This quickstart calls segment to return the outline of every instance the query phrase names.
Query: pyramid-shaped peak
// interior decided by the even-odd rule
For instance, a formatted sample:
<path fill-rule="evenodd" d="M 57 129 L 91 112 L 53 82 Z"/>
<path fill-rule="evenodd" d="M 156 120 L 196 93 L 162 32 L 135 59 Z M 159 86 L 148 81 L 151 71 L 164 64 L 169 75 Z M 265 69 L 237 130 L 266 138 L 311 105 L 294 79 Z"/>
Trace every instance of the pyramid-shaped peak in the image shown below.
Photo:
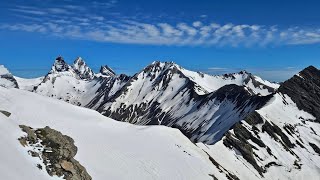
<path fill-rule="evenodd" d="M 62 56 L 58 56 L 55 61 L 52 67 L 52 71 L 57 72 L 62 72 L 67 71 L 69 70 L 69 66 L 65 61 Z"/>
<path fill-rule="evenodd" d="M 315 67 L 311 65 L 312 66 L 309 66 L 302 70 L 300 73 L 318 73 L 319 71 L 320 70 Z"/>
<path fill-rule="evenodd" d="M 320 70 L 313 66 L 308 66 L 297 74 L 295 74 L 299 77 L 301 77 L 305 79 L 316 79 L 314 78 L 319 79 L 320 77 Z M 295 78 L 296 78 L 296 76 L 292 77 Z"/>
<path fill-rule="evenodd" d="M 77 57 L 74 62 L 74 64 L 79 63 L 85 63 L 82 57 Z"/>
<path fill-rule="evenodd" d="M 116 74 L 113 69 L 112 70 L 109 66 L 105 65 L 106 66 L 101 66 L 100 71 L 101 74 L 104 75 L 108 76 L 112 76 L 116 75 Z"/>
<path fill-rule="evenodd" d="M 93 79 L 95 74 L 94 73 L 90 67 L 88 67 L 84 60 L 80 57 L 78 57 L 74 62 L 73 67 L 74 71 L 78 74 L 81 79 Z"/>

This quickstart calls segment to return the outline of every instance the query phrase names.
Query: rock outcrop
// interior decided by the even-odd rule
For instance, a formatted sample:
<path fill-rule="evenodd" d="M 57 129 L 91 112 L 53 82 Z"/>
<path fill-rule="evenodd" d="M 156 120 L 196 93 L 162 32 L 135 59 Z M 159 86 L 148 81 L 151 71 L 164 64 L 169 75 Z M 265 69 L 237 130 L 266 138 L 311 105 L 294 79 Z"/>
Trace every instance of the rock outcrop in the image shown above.
<path fill-rule="evenodd" d="M 71 137 L 64 135 L 60 132 L 55 130 L 48 127 L 37 129 L 33 129 L 30 127 L 24 125 L 20 125 L 20 127 L 27 135 L 19 138 L 20 143 L 25 146 L 37 147 L 32 149 L 34 150 L 29 150 L 29 154 L 34 157 L 37 157 L 43 160 L 43 163 L 47 172 L 50 176 L 55 176 L 62 177 L 67 180 L 92 180 L 91 176 L 87 173 L 86 169 L 73 157 L 76 155 L 78 148 L 74 145 L 74 141 Z M 38 164 L 37 167 L 42 170 L 42 165 Z"/>
<path fill-rule="evenodd" d="M 280 87 L 279 90 L 281 93 L 286 94 L 297 104 L 298 108 L 307 112 L 311 114 L 316 117 L 316 121 L 320 123 L 320 70 L 312 66 L 309 66 L 299 73 L 283 83 Z"/>

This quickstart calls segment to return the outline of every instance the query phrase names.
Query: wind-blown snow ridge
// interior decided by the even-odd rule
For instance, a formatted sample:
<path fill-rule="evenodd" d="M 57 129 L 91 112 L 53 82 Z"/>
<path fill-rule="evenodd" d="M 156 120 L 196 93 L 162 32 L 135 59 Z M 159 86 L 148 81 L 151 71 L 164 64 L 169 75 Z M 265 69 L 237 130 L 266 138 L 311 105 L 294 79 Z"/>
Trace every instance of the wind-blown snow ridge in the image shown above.
<path fill-rule="evenodd" d="M 83 106 L 94 109 L 108 117 L 121 121 L 142 125 L 152 125 L 156 124 L 179 128 L 186 135 L 195 142 L 205 142 L 211 144 L 219 140 L 228 129 L 235 123 L 239 121 L 249 113 L 261 105 L 269 97 L 263 97 L 272 93 L 277 89 L 278 85 L 263 80 L 244 71 L 237 73 L 218 76 L 214 76 L 188 70 L 181 67 L 173 62 L 163 62 L 155 61 L 136 74 L 132 78 L 125 75 L 117 75 L 107 66 L 102 66 L 100 74 L 93 75 L 91 70 L 86 64 L 82 58 L 77 58 L 72 66 L 68 65 L 62 57 L 58 57 L 55 62 L 51 70 L 41 83 L 36 84 L 31 88 L 23 87 L 39 94 L 62 100 L 78 106 Z"/>
<path fill-rule="evenodd" d="M 49 178 L 46 172 L 36 169 L 37 161 L 27 155 L 27 148 L 17 152 L 17 137 L 22 136 L 17 125 L 22 124 L 36 128 L 51 127 L 73 138 L 80 152 L 75 156 L 94 179 L 217 179 L 221 180 L 266 179 L 313 179 L 320 175 L 320 140 L 318 132 L 320 131 L 320 70 L 310 66 L 280 85 L 268 82 L 245 71 L 217 76 L 213 76 L 187 70 L 172 62 L 154 62 L 132 77 L 124 75 L 96 76 L 92 79 L 82 78 L 75 69 L 86 70 L 81 58 L 76 60 L 77 67 L 64 64 L 60 58 L 54 65 L 54 72 L 50 72 L 37 86 L 27 88 L 32 82 L 17 78 L 23 89 L 78 105 L 93 109 L 108 117 L 129 123 L 118 122 L 102 116 L 97 112 L 17 89 L 0 88 L 0 133 L 5 132 L 3 141 L 7 148 L 0 156 L 5 162 L 11 162 L 6 156 L 12 156 L 11 151 L 18 155 L 11 160 L 16 163 L 19 157 L 21 162 L 13 165 L 28 177 L 35 173 L 41 180 Z M 193 144 L 177 130 L 161 126 L 142 126 L 144 125 L 162 125 L 177 128 L 197 145 Z M 7 163 L 4 168 L 0 168 L 0 173 L 9 172 L 13 169 L 7 168 Z M 10 117 L 2 116 L 3 112 L 12 113 Z M 21 179 L 21 174 L 15 173 L 15 179 Z"/>
<path fill-rule="evenodd" d="M 213 179 L 208 175 L 212 173 L 212 166 L 207 155 L 192 143 L 177 130 L 161 126 L 156 126 L 148 127 L 131 125 L 127 123 L 121 123 L 105 117 L 92 110 L 73 106 L 64 102 L 40 96 L 36 94 L 19 90 L 11 90 L 0 87 L 0 108 L 12 113 L 9 119 L 0 113 L 0 140 L 5 147 L 0 154 L 0 175 L 1 179 L 11 179 L 15 180 L 26 179 L 51 179 L 44 170 L 38 170 L 36 159 L 29 156 L 27 150 L 22 147 L 17 139 L 23 135 L 18 125 L 23 124 L 35 128 L 42 128 L 47 126 L 73 138 L 78 149 L 78 152 L 75 158 L 85 167 L 93 179 L 133 179 L 146 180 L 151 179 L 158 180 L 171 179 L 192 180 L 196 179 L 205 180 Z"/>

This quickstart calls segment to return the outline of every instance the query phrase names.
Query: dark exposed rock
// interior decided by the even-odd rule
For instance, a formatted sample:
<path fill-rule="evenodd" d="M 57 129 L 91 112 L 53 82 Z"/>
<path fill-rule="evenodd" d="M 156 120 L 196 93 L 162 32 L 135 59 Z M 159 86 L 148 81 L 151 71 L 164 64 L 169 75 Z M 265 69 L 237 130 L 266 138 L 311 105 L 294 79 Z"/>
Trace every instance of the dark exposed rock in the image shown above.
<path fill-rule="evenodd" d="M 285 124 L 283 127 L 286 132 L 290 135 L 293 136 L 291 135 L 295 134 L 295 127 L 290 124 Z"/>
<path fill-rule="evenodd" d="M 20 142 L 27 142 L 27 145 L 31 146 L 35 146 L 35 144 L 40 143 L 43 148 L 43 150 L 39 152 L 31 151 L 30 149 L 30 155 L 34 157 L 38 157 L 42 159 L 44 164 L 45 164 L 45 168 L 49 175 L 54 176 L 62 177 L 68 180 L 90 180 L 92 179 L 83 166 L 76 160 L 74 158 L 77 152 L 77 148 L 74 144 L 74 140 L 70 137 L 63 134 L 47 126 L 47 127 L 34 130 L 30 127 L 22 125 L 19 126 L 23 131 L 27 133 L 27 136 L 18 138 Z M 40 169 L 40 166 L 37 167 Z"/>
<path fill-rule="evenodd" d="M 316 117 L 316 121 L 320 123 L 320 70 L 312 66 L 309 66 L 299 73 L 299 75 L 295 75 L 290 79 L 286 81 L 279 87 L 278 91 L 284 94 L 286 94 L 296 103 L 298 108 L 307 112 L 311 114 Z"/>
<path fill-rule="evenodd" d="M 315 152 L 319 154 L 320 157 L 320 149 L 316 144 L 309 142 L 309 144 L 313 149 Z"/>
<path fill-rule="evenodd" d="M 105 66 L 101 66 L 100 71 L 99 72 L 103 75 L 109 76 L 113 76 L 117 74 L 108 66 L 106 64 Z"/>
<path fill-rule="evenodd" d="M 6 74 L 4 75 L 0 75 L 0 79 L 1 78 L 5 79 L 9 81 L 14 85 L 11 87 L 19 89 L 19 86 L 15 78 L 10 74 Z M 4 87 L 6 87 L 5 85 Z"/>
<path fill-rule="evenodd" d="M 302 165 L 301 162 L 300 164 L 298 160 L 295 160 L 293 165 L 295 165 L 293 166 L 297 169 L 301 169 Z"/>
<path fill-rule="evenodd" d="M 278 140 L 279 140 L 278 135 L 280 136 L 283 143 L 285 149 L 288 150 L 290 150 L 287 148 L 294 148 L 295 146 L 289 139 L 282 131 L 278 126 L 274 124 L 272 126 L 267 120 L 263 126 L 262 125 L 262 130 L 263 132 L 267 132 L 273 139 Z"/>
<path fill-rule="evenodd" d="M 35 142 L 37 138 L 36 134 L 35 134 L 33 129 L 30 127 L 23 125 L 19 125 L 20 129 L 21 128 L 23 132 L 27 133 L 28 141 L 29 141 L 33 143 L 35 143 Z"/>
<path fill-rule="evenodd" d="M 254 111 L 248 115 L 244 120 L 249 124 L 253 126 L 258 124 L 262 124 L 264 122 L 260 115 L 255 111 Z"/>
<path fill-rule="evenodd" d="M 59 56 L 56 58 L 54 65 L 53 63 L 53 65 L 52 70 L 58 72 L 68 71 L 69 69 L 69 65 L 64 61 L 63 57 Z"/>
<path fill-rule="evenodd" d="M 261 147 L 266 147 L 266 146 L 263 142 L 263 141 L 255 137 L 244 127 L 239 123 L 236 123 L 233 128 L 235 136 L 241 141 L 245 142 L 250 139 L 251 140 L 256 144 L 260 146 Z"/>
<path fill-rule="evenodd" d="M 226 169 L 219 164 L 215 159 L 206 152 L 204 151 L 207 155 L 208 155 L 209 159 L 212 163 L 221 173 L 225 173 L 226 177 L 230 180 L 240 180 L 237 176 L 231 173 Z M 213 175 L 209 175 L 212 177 L 215 179 L 215 178 L 218 179 Z"/>
<path fill-rule="evenodd" d="M 234 148 L 238 150 L 241 154 L 245 160 L 246 160 L 257 170 L 259 174 L 263 177 L 263 172 L 264 172 L 263 168 L 258 165 L 254 157 L 254 155 L 252 147 L 249 143 L 241 141 L 237 139 L 229 132 L 227 132 L 223 140 L 223 144 L 227 147 L 231 149 Z"/>
<path fill-rule="evenodd" d="M 99 88 L 96 93 L 96 96 L 86 105 L 85 106 L 89 108 L 93 108 L 93 107 L 98 105 L 99 107 L 99 100 L 100 102 L 102 98 L 103 100 L 103 102 L 110 102 L 112 101 L 110 93 L 114 86 L 118 86 L 120 84 L 124 84 L 128 82 L 130 78 L 131 77 L 123 74 L 122 74 L 118 76 L 106 77 L 100 77 L 98 78 L 98 82 L 101 84 Z"/>
<path fill-rule="evenodd" d="M 296 139 L 296 143 L 302 148 L 305 148 L 305 146 L 297 140 Z"/>
<path fill-rule="evenodd" d="M 265 168 L 266 169 L 272 166 L 282 166 L 275 162 L 270 162 L 268 163 L 264 166 Z"/>
<path fill-rule="evenodd" d="M 7 111 L 1 110 L 0 109 L 0 113 L 4 114 L 5 116 L 10 117 L 11 115 L 11 113 Z"/>
<path fill-rule="evenodd" d="M 209 177 L 210 175 L 213 179 L 214 180 L 218 180 L 213 174 L 209 174 Z"/>

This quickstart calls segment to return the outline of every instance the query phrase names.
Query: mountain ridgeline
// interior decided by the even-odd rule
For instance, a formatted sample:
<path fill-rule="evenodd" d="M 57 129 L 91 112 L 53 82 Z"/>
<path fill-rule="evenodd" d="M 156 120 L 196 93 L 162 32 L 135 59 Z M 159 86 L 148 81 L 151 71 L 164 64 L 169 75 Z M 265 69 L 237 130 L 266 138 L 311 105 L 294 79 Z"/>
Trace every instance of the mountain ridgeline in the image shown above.
<path fill-rule="evenodd" d="M 188 70 L 172 62 L 154 62 L 132 76 L 117 74 L 108 66 L 102 66 L 99 73 L 94 73 L 81 57 L 77 58 L 72 65 L 68 65 L 61 57 L 57 57 L 50 71 L 45 77 L 32 80 L 28 80 L 12 76 L 4 67 L 0 65 L 0 86 L 8 88 L 18 88 L 30 91 L 45 96 L 65 101 L 72 104 L 95 110 L 103 115 L 116 120 L 138 125 L 162 125 L 179 129 L 186 136 L 204 153 L 208 156 L 208 160 L 212 163 L 214 173 L 209 175 L 215 179 L 290 179 L 319 177 L 320 167 L 320 103 L 320 70 L 312 66 L 306 68 L 288 80 L 280 84 L 267 81 L 246 71 L 215 76 Z"/>
<path fill-rule="evenodd" d="M 172 62 L 160 62 L 156 61 L 146 67 L 142 70 L 131 77 L 123 74 L 117 75 L 109 66 L 102 66 L 98 74 L 94 73 L 81 57 L 77 58 L 72 65 L 68 65 L 60 55 L 55 61 L 49 73 L 38 84 L 34 85 L 33 92 L 65 101 L 79 106 L 83 106 L 95 110 L 108 117 L 118 120 L 140 125 L 163 125 L 177 128 L 194 142 L 203 142 L 212 144 L 221 139 L 224 133 L 229 130 L 232 126 L 266 103 L 271 98 L 273 93 L 277 91 L 278 84 L 266 81 L 245 71 L 229 74 L 214 76 L 187 70 Z"/>

